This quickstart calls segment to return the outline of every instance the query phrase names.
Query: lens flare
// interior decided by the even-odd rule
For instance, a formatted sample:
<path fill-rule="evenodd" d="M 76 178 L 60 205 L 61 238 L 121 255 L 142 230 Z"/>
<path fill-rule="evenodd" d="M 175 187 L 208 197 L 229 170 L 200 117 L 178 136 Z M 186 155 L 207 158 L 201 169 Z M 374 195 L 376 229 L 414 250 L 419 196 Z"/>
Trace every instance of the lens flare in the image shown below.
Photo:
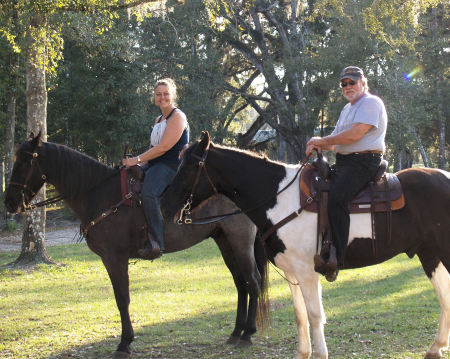
<path fill-rule="evenodd" d="M 412 78 L 413 77 L 418 73 L 423 70 L 423 66 L 421 65 L 420 65 L 415 68 L 409 73 L 408 74 L 402 73 L 404 79 L 408 82 L 410 82 Z"/>

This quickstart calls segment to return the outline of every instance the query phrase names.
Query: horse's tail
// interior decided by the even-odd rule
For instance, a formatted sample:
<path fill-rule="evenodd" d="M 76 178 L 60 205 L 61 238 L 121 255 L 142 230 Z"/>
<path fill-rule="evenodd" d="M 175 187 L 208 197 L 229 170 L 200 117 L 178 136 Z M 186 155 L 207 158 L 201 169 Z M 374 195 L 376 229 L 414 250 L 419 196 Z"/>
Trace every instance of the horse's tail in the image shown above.
<path fill-rule="evenodd" d="M 269 263 L 265 249 L 261 239 L 261 235 L 259 230 L 256 235 L 254 249 L 254 253 L 257 267 L 261 277 L 260 290 L 258 299 L 257 318 L 257 326 L 260 331 L 264 331 L 268 327 L 271 325 L 270 307 L 270 302 L 268 293 L 269 277 L 268 269 Z"/>

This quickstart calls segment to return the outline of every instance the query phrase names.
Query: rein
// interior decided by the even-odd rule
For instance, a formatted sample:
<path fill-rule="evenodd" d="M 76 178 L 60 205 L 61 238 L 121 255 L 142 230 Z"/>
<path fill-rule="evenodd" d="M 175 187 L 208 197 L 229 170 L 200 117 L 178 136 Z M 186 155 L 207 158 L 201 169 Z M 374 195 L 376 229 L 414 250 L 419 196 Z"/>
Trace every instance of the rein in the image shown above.
<path fill-rule="evenodd" d="M 199 159 L 199 166 L 191 193 L 186 203 L 181 209 L 177 224 L 205 224 L 214 223 L 234 215 L 241 214 L 245 214 L 253 211 L 263 206 L 275 198 L 292 185 L 306 164 L 310 156 L 309 155 L 302 160 L 300 167 L 290 182 L 273 196 L 253 207 L 245 210 L 240 209 L 229 213 L 200 218 L 194 222 L 190 217 L 191 204 L 192 204 L 195 191 L 198 184 L 201 173 L 204 172 L 209 182 L 215 193 L 219 193 L 218 192 L 207 172 L 205 164 L 209 151 L 210 142 L 208 143 L 202 157 L 192 154 L 193 157 Z M 302 209 L 298 211 L 294 212 L 289 216 L 291 220 L 301 213 Z M 264 236 L 267 232 L 263 234 L 263 239 L 265 240 Z"/>

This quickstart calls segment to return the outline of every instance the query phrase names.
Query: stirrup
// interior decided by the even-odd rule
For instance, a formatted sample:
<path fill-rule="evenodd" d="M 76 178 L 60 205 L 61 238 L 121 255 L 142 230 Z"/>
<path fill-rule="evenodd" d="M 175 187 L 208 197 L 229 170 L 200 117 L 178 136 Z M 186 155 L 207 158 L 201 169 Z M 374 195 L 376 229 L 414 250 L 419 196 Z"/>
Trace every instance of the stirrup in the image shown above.
<path fill-rule="evenodd" d="M 329 250 L 329 256 L 327 260 L 326 260 L 320 255 L 315 254 L 314 259 L 314 270 L 319 273 L 325 276 L 327 281 L 332 282 L 337 279 L 338 270 L 336 254 L 336 248 L 331 243 Z"/>
<path fill-rule="evenodd" d="M 141 258 L 151 260 L 156 259 L 162 256 L 162 252 L 158 243 L 149 236 L 148 235 L 148 240 L 145 245 L 144 248 L 138 249 L 138 253 Z"/>

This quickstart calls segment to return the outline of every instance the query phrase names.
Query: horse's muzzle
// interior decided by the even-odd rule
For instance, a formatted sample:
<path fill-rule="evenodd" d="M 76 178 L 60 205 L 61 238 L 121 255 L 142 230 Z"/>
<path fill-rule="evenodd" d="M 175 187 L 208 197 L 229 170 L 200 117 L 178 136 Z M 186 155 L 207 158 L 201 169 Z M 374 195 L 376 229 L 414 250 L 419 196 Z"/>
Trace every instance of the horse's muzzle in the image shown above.
<path fill-rule="evenodd" d="M 22 213 L 20 212 L 24 211 L 24 207 L 23 200 L 15 199 L 11 196 L 7 194 L 5 198 L 5 207 L 8 212 L 15 214 Z"/>

